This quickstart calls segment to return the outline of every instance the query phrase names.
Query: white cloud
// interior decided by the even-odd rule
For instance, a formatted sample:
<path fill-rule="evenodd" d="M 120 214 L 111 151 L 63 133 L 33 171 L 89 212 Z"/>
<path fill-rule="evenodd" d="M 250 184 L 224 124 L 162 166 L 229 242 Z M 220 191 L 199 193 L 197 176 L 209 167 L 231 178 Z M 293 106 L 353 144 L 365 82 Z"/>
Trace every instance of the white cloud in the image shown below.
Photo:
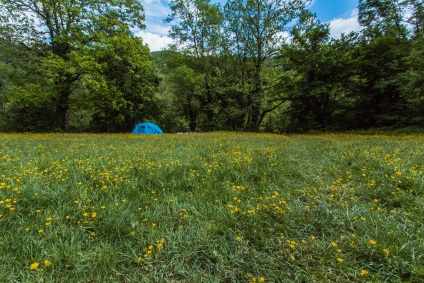
<path fill-rule="evenodd" d="M 158 34 L 162 36 L 164 36 L 168 35 L 170 27 L 171 26 L 163 24 L 157 23 L 150 22 L 146 23 L 146 31 L 151 33 Z"/>
<path fill-rule="evenodd" d="M 167 2 L 165 2 L 158 0 L 143 0 L 142 3 L 145 10 L 146 19 L 151 18 L 161 19 L 161 20 L 168 16 L 171 12 L 171 11 Z"/>
<path fill-rule="evenodd" d="M 163 49 L 173 42 L 173 41 L 170 37 L 166 36 L 162 36 L 162 35 L 145 31 L 140 31 L 135 35 L 142 38 L 144 43 L 146 43 L 151 51 L 159 51 Z"/>
<path fill-rule="evenodd" d="M 358 9 L 354 9 L 351 14 L 351 17 L 346 19 L 340 18 L 333 19 L 333 20 L 329 22 L 330 24 L 330 36 L 337 39 L 340 38 L 342 33 L 348 34 L 349 33 L 353 31 L 358 31 L 362 30 L 358 22 Z"/>
<path fill-rule="evenodd" d="M 141 31 L 136 31 L 135 34 L 143 39 L 143 42 L 147 44 L 151 51 L 158 51 L 163 49 L 169 44 L 173 42 L 172 39 L 167 36 L 170 28 L 170 24 L 166 24 L 162 21 L 172 12 L 169 8 L 168 1 L 164 0 L 141 0 L 145 10 L 145 19 L 146 29 Z"/>

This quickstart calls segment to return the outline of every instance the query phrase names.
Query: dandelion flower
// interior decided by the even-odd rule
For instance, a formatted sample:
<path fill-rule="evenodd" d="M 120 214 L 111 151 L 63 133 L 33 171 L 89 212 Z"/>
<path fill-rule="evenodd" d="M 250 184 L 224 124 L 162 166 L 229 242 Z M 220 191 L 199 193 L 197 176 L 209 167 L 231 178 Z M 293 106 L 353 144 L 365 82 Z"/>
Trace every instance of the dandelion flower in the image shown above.
<path fill-rule="evenodd" d="M 243 239 L 239 236 L 235 239 L 239 242 L 243 241 L 241 240 Z"/>
<path fill-rule="evenodd" d="M 49 260 L 45 259 L 47 260 L 43 260 L 45 261 L 43 262 L 46 267 L 48 267 L 52 264 Z"/>
<path fill-rule="evenodd" d="M 387 249 L 383 249 L 383 251 L 385 254 L 389 254 L 391 252 Z"/>
<path fill-rule="evenodd" d="M 339 245 L 337 243 L 333 242 L 330 244 L 334 247 L 337 247 Z"/>
<path fill-rule="evenodd" d="M 343 263 L 345 261 L 341 258 L 337 258 L 337 260 L 339 263 Z"/>
<path fill-rule="evenodd" d="M 365 276 L 366 275 L 370 273 L 366 270 L 361 270 L 360 272 L 361 276 Z"/>
<path fill-rule="evenodd" d="M 39 263 L 37 262 L 35 262 L 30 265 L 30 269 L 32 270 L 36 269 L 39 265 Z"/>
<path fill-rule="evenodd" d="M 375 245 L 376 243 L 376 241 L 372 239 L 370 240 L 369 241 L 370 246 L 371 245 Z"/>

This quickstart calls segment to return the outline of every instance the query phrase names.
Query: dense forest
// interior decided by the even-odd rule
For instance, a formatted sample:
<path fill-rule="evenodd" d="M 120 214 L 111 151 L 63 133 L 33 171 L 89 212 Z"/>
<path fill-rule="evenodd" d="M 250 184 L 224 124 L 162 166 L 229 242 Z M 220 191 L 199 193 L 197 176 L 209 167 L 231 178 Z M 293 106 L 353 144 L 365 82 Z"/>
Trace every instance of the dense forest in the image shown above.
<path fill-rule="evenodd" d="M 42 131 L 129 132 L 137 122 L 146 120 L 158 123 L 166 132 L 232 130 L 283 132 L 302 132 L 312 130 L 344 130 L 383 127 L 424 126 L 424 5 L 422 0 L 362 0 L 358 2 L 360 31 L 342 35 L 340 39 L 331 39 L 329 24 L 320 22 L 308 9 L 312 1 L 298 0 L 228 0 L 225 5 L 213 4 L 208 0 L 175 0 L 170 2 L 171 13 L 164 21 L 172 26 L 169 35 L 176 42 L 165 51 L 151 52 L 141 39 L 134 35 L 134 30 L 144 29 L 144 12 L 142 4 L 136 0 L 0 0 L 0 131 Z"/>

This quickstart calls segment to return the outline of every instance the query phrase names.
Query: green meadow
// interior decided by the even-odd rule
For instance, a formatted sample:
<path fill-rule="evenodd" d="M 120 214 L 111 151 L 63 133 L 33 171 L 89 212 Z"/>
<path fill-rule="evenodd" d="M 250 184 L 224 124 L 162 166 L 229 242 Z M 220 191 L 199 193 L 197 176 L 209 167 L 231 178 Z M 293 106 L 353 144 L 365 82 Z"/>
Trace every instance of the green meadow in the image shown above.
<path fill-rule="evenodd" d="M 219 133 L 153 136 L 106 134 L 0 134 L 0 282 L 330 282 L 424 282 L 424 135 L 342 134 L 283 135 L 217 132 Z"/>

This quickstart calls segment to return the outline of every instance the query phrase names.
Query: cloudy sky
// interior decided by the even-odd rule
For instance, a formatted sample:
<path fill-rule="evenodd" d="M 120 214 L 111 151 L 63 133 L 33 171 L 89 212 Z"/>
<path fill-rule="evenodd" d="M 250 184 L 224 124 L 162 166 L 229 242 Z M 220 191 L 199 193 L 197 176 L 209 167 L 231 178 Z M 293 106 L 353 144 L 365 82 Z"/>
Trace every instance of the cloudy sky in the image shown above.
<path fill-rule="evenodd" d="M 339 38 L 341 34 L 359 30 L 359 26 L 357 22 L 357 10 L 358 0 L 314 0 L 312 5 L 308 8 L 313 12 L 316 13 L 318 19 L 325 23 L 330 22 L 331 36 L 335 38 Z M 146 22 L 146 29 L 138 32 L 137 33 L 149 47 L 151 51 L 156 51 L 161 50 L 173 41 L 168 36 L 169 24 L 164 24 L 163 20 L 170 14 L 168 0 L 142 0 L 145 10 Z M 212 3 L 220 2 L 222 6 L 226 0 L 212 0 Z"/>

